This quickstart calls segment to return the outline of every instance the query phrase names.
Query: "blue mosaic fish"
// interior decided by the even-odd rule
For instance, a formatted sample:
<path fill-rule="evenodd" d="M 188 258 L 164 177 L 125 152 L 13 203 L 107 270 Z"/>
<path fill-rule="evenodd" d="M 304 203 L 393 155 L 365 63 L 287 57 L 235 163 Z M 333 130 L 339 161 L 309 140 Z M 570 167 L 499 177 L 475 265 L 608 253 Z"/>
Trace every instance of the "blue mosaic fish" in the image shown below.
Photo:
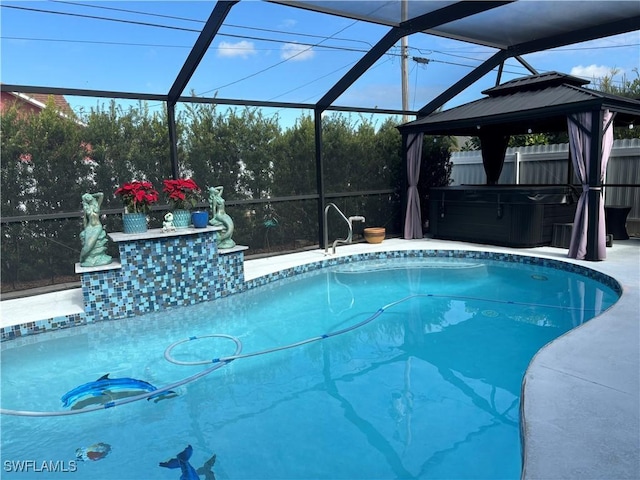
<path fill-rule="evenodd" d="M 86 396 L 103 398 L 107 392 L 121 391 L 128 391 L 127 396 L 137 395 L 143 392 L 153 392 L 158 388 L 147 382 L 130 378 L 110 378 L 108 373 L 95 381 L 81 385 L 64 394 L 61 398 L 64 407 L 71 407 Z M 160 393 L 151 396 L 147 399 L 164 397 L 168 394 L 175 394 L 175 392 L 169 391 Z M 105 403 L 101 399 L 99 403 Z"/>
<path fill-rule="evenodd" d="M 164 462 L 160 462 L 159 466 L 171 469 L 181 468 L 181 473 L 180 480 L 199 480 L 199 476 L 197 472 L 189 462 L 193 452 L 192 446 L 188 445 L 184 450 L 176 455 L 176 457 Z"/>

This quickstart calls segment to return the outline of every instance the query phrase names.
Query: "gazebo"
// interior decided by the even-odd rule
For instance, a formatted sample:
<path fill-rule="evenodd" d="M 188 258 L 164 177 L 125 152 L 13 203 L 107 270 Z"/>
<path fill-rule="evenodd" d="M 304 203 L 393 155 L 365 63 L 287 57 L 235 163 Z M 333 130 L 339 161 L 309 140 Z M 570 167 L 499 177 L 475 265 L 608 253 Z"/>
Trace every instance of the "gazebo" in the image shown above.
<path fill-rule="evenodd" d="M 588 81 L 565 74 L 552 72 L 515 79 L 482 92 L 487 97 L 448 110 L 437 112 L 398 127 L 402 134 L 405 150 L 409 188 L 404 238 L 422 238 L 421 217 L 416 189 L 423 134 L 479 136 L 487 185 L 495 185 L 500 176 L 510 135 L 540 132 L 569 131 L 571 162 L 583 189 L 577 204 L 568 257 L 589 260 L 602 260 L 606 257 L 604 203 L 602 196 L 602 183 L 613 141 L 613 126 L 631 126 L 640 120 L 640 101 L 583 88 Z"/>

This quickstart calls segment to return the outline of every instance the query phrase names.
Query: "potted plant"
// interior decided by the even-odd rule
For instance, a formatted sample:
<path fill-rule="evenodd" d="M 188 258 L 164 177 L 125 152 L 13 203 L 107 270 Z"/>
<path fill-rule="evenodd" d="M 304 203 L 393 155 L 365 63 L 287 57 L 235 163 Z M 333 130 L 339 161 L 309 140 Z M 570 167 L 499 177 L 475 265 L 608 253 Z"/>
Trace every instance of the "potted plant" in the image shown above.
<path fill-rule="evenodd" d="M 187 228 L 191 221 L 191 210 L 199 201 L 201 189 L 192 179 L 167 179 L 163 181 L 163 191 L 166 195 L 171 210 L 173 214 L 173 223 L 176 228 Z"/>
<path fill-rule="evenodd" d="M 123 216 L 123 227 L 124 233 L 142 233 L 147 231 L 147 215 L 151 206 L 158 201 L 159 195 L 150 181 L 133 181 L 124 184 L 116 189 L 114 195 L 121 197 L 125 210 Z"/>

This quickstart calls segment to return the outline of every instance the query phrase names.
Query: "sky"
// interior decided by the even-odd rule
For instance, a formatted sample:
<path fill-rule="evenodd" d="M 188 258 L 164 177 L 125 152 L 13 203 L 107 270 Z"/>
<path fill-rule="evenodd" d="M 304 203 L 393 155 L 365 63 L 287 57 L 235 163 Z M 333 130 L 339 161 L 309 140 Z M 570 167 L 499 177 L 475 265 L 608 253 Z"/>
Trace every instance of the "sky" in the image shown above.
<path fill-rule="evenodd" d="M 3 1 L 0 6 L 0 79 L 3 83 L 159 94 L 167 94 L 215 4 L 211 1 L 74 2 L 62 1 Z M 185 90 L 185 94 L 213 97 L 308 103 L 318 101 L 390 28 L 255 0 L 243 0 L 232 8 L 220 31 Z M 409 36 L 408 88 L 409 108 L 416 111 L 495 52 L 489 48 L 422 34 Z M 616 81 L 637 78 L 634 69 L 640 68 L 640 32 L 636 32 L 523 56 L 538 72 L 557 71 L 591 79 L 601 77 L 616 69 Z M 383 56 L 334 103 L 338 105 L 401 109 L 402 100 L 400 44 Z M 447 104 L 447 108 L 483 97 L 481 91 L 494 85 L 496 76 L 494 71 Z M 530 73 L 513 58 L 504 66 L 503 81 Z M 88 109 L 104 101 L 95 98 L 67 97 L 71 107 Z M 292 122 L 300 113 L 289 109 L 265 109 L 265 113 Z M 151 104 L 151 108 L 161 108 L 160 104 Z"/>

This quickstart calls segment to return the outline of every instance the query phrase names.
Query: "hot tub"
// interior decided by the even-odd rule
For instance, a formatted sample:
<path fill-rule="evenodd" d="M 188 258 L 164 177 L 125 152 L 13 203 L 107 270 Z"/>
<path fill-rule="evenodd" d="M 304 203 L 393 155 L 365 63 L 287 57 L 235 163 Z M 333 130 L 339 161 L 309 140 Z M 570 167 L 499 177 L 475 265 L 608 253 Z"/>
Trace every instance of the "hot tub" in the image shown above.
<path fill-rule="evenodd" d="M 568 186 L 494 185 L 465 185 L 460 186 L 432 188 L 429 201 L 429 218 L 430 232 L 435 238 L 514 247 L 533 247 L 551 244 L 554 224 L 573 223 L 578 195 Z"/>

